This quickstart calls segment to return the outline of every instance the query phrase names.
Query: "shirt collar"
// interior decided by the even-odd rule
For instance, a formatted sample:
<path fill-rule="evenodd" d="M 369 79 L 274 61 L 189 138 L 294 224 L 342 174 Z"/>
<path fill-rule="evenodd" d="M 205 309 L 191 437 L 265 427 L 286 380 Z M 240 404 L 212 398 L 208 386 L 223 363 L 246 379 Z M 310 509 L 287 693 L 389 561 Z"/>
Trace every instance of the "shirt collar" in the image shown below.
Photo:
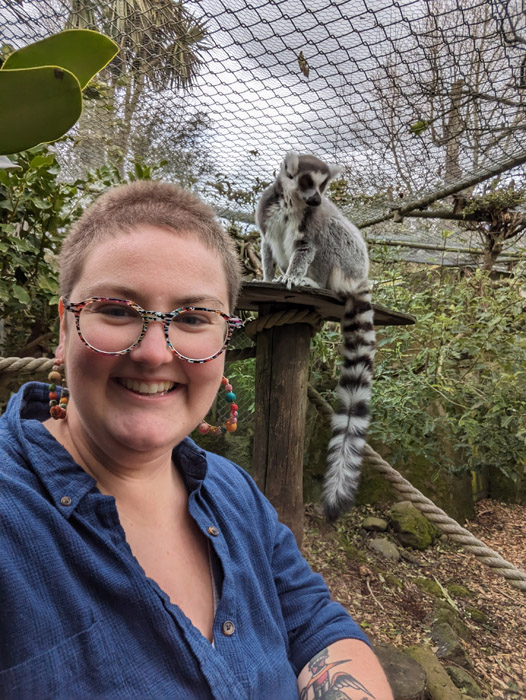
<path fill-rule="evenodd" d="M 21 387 L 18 393 L 11 398 L 4 417 L 7 421 L 11 432 L 15 437 L 22 456 L 41 481 L 50 495 L 56 507 L 67 517 L 74 509 L 87 492 L 97 486 L 95 480 L 76 463 L 68 452 L 49 432 L 42 423 L 49 417 L 49 389 L 47 384 L 36 382 L 29 382 Z M 199 488 L 207 475 L 207 456 L 205 451 L 200 449 L 190 438 L 186 438 L 173 449 L 173 458 L 180 470 L 189 492 Z"/>

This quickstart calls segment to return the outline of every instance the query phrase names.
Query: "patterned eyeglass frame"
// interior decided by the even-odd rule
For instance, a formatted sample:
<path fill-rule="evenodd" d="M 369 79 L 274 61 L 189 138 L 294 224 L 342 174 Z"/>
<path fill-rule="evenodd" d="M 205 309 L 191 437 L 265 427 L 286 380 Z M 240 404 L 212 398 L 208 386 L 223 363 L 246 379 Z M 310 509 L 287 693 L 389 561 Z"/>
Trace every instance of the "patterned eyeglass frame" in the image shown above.
<path fill-rule="evenodd" d="M 243 321 L 236 317 L 231 317 L 219 310 L 204 307 L 190 306 L 180 307 L 171 312 L 159 312 L 151 310 L 145 310 L 133 301 L 116 298 L 98 297 L 91 297 L 80 302 L 72 303 L 64 297 L 60 297 L 64 308 L 74 314 L 77 332 L 83 343 L 91 350 L 99 354 L 110 356 L 117 356 L 126 354 L 139 345 L 146 333 L 150 322 L 162 322 L 164 329 L 165 339 L 170 350 L 178 357 L 186 362 L 198 364 L 208 362 L 216 358 L 224 352 L 235 330 L 243 325 Z M 84 307 L 90 303 L 99 301 L 116 302 L 124 304 L 134 309 L 141 316 L 143 323 L 142 331 L 136 341 L 125 350 L 114 352 L 108 352 L 96 349 L 87 342 L 83 336 L 80 327 L 80 315 Z M 184 311 L 204 311 L 216 313 L 227 321 L 228 332 L 222 347 L 213 355 L 204 359 L 190 359 L 179 353 L 172 345 L 169 336 L 169 323 Z"/>

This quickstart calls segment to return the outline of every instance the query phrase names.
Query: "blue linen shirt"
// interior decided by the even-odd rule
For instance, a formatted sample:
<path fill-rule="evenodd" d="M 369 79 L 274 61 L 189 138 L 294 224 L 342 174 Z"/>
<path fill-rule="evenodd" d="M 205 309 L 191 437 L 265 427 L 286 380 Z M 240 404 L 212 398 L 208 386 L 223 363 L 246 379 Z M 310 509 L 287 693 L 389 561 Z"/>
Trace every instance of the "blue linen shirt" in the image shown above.
<path fill-rule="evenodd" d="M 12 398 L 0 423 L 0 697 L 4 700 L 47 700 L 146 699 L 287 700 L 298 699 L 296 674 L 320 649 L 345 637 L 368 641 L 361 629 L 330 596 L 321 576 L 313 573 L 301 555 L 290 530 L 278 521 L 275 511 L 244 470 L 228 460 L 200 449 L 187 437 L 174 450 L 173 457 L 189 492 L 189 511 L 211 544 L 214 575 L 219 596 L 213 628 L 213 646 L 152 579 L 148 578 L 133 555 L 120 525 L 114 498 L 100 493 L 94 481 L 40 423 L 47 417 L 47 385 L 34 382 L 26 385 Z"/>

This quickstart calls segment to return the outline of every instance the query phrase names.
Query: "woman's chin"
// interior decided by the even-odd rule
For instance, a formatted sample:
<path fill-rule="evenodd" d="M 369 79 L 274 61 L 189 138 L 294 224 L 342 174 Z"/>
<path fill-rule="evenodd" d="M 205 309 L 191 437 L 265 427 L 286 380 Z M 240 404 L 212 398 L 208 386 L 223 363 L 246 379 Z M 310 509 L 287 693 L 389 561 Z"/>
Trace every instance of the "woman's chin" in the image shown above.
<path fill-rule="evenodd" d="M 124 424 L 111 426 L 107 426 L 106 436 L 114 445 L 117 449 L 143 454 L 148 453 L 154 455 L 164 452 L 170 452 L 190 431 L 185 432 L 185 427 L 177 425 L 177 421 L 159 421 L 153 417 L 139 421 L 128 421 Z"/>

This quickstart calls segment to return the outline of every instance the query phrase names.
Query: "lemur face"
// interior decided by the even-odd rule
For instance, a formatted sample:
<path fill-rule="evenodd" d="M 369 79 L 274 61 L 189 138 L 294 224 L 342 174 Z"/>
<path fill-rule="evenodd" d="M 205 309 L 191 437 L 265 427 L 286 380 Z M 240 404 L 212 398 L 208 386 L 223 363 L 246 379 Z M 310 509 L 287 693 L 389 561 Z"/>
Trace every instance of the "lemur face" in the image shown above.
<path fill-rule="evenodd" d="M 281 179 L 284 192 L 298 201 L 312 207 L 321 205 L 322 197 L 331 179 L 340 172 L 339 168 L 329 166 L 319 159 L 309 155 L 298 156 L 294 153 L 289 153 L 282 164 Z"/>
<path fill-rule="evenodd" d="M 317 171 L 299 173 L 296 178 L 298 196 L 309 206 L 318 207 L 321 203 L 321 199 L 329 181 L 329 177 L 327 173 Z"/>

